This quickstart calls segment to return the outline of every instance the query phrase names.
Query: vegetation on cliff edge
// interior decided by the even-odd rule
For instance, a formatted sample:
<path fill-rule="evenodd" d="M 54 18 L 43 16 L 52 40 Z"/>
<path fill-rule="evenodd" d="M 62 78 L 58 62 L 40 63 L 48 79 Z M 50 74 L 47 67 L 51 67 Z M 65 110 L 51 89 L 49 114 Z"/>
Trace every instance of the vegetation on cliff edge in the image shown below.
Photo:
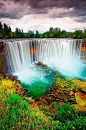
<path fill-rule="evenodd" d="M 76 109 L 68 103 L 59 104 L 54 101 L 49 104 L 51 105 L 38 105 L 32 100 L 28 98 L 25 94 L 24 90 L 18 81 L 12 81 L 8 78 L 3 78 L 1 75 L 0 77 L 0 129 L 5 130 L 14 130 L 12 129 L 19 130 L 58 130 L 67 130 L 71 129 L 72 130 L 76 129 L 81 130 L 85 130 L 86 126 L 86 120 L 85 115 L 86 117 L 86 111 L 81 111 L 77 109 Z M 58 84 L 57 81 L 56 84 Z"/>

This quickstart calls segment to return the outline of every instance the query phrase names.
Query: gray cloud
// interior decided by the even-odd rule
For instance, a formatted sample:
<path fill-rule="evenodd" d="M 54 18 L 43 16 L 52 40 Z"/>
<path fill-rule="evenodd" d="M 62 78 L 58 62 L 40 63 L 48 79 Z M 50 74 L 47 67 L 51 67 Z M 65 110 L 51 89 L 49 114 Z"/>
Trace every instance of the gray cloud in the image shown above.
<path fill-rule="evenodd" d="M 33 14 L 46 14 L 47 13 L 47 9 L 41 9 L 37 8 L 39 9 L 33 8 L 28 4 L 28 0 L 23 0 L 25 1 L 21 0 L 10 0 L 4 1 L 6 0 L 1 0 L 2 4 L 1 2 L 0 5 L 3 7 L 1 8 L 0 9 L 0 18 L 6 18 L 15 19 L 19 19 L 23 17 L 24 15 Z"/>
<path fill-rule="evenodd" d="M 4 4 L 0 2 L 0 7 L 1 9 L 4 5 Z"/>
<path fill-rule="evenodd" d="M 78 22 L 85 23 L 86 21 L 86 15 L 82 16 L 72 18 L 75 19 L 73 20 Z"/>
<path fill-rule="evenodd" d="M 33 8 L 41 8 L 39 9 L 44 8 L 58 7 L 61 8 L 59 7 L 68 8 L 74 7 L 76 9 L 80 9 L 81 8 L 86 10 L 85 6 L 86 8 L 86 0 L 12 0 L 17 3 L 20 2 L 21 4 L 25 3 L 29 5 Z"/>
<path fill-rule="evenodd" d="M 26 4 L 27 4 L 33 8 L 39 9 L 48 8 L 56 7 L 60 8 L 64 7 L 62 8 L 69 8 L 74 7 L 76 9 L 80 9 L 80 8 L 84 10 L 86 10 L 86 0 L 5 0 L 8 1 L 14 1 L 16 3 L 20 3 L 21 5 Z"/>
<path fill-rule="evenodd" d="M 18 19 L 22 18 L 24 15 L 31 14 L 47 14 L 47 16 L 51 18 L 55 18 L 72 17 L 80 17 L 80 18 L 74 18 L 75 21 L 80 21 L 81 23 L 81 21 L 85 22 L 86 18 L 85 19 L 86 12 L 85 14 L 86 10 L 86 0 L 1 0 L 0 5 L 0 18 L 3 18 Z M 56 9 L 59 11 L 54 11 L 54 9 Z M 82 20 L 80 19 L 81 17 L 82 16 Z M 9 5 L 10 3 L 10 7 Z M 62 12 L 61 10 L 62 8 Z"/>

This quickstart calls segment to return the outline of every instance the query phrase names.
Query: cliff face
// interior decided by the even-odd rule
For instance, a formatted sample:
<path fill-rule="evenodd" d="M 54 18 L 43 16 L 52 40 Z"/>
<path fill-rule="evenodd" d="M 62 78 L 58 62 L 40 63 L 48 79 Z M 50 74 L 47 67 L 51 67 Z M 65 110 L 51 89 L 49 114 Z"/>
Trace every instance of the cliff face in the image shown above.
<path fill-rule="evenodd" d="M 6 52 L 4 50 L 4 45 L 2 41 L 0 41 L 0 72 L 5 73 L 6 73 L 8 69 L 6 59 Z"/>
<path fill-rule="evenodd" d="M 86 39 L 83 39 L 82 43 L 81 52 L 81 61 L 82 59 L 85 63 L 86 61 Z"/>
<path fill-rule="evenodd" d="M 6 73 L 8 70 L 8 66 L 6 60 L 6 52 L 4 50 L 4 46 L 3 41 L 0 41 L 0 72 Z M 82 43 L 81 52 L 81 61 L 82 59 L 85 63 L 86 61 L 86 39 L 83 39 Z M 37 50 L 33 49 L 32 51 L 32 48 L 30 53 L 32 54 L 32 52 L 35 56 L 35 52 L 36 53 L 40 50 Z"/>

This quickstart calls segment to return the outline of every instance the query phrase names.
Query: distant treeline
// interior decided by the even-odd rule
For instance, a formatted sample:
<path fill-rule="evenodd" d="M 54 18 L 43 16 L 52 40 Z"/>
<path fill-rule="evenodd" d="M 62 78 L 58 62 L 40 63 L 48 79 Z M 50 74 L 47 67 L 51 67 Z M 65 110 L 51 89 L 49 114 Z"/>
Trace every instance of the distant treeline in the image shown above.
<path fill-rule="evenodd" d="M 49 31 L 45 32 L 41 34 L 38 32 L 38 31 L 37 29 L 35 34 L 34 31 L 29 30 L 26 34 L 25 32 L 24 34 L 23 29 L 16 28 L 15 31 L 16 32 L 12 32 L 10 25 L 9 27 L 6 23 L 2 24 L 0 21 L 0 39 L 15 38 L 73 38 L 82 39 L 86 38 L 86 29 L 82 30 L 77 30 L 73 32 L 68 32 L 64 30 L 61 31 L 60 28 L 55 27 L 57 28 L 50 27 Z"/>

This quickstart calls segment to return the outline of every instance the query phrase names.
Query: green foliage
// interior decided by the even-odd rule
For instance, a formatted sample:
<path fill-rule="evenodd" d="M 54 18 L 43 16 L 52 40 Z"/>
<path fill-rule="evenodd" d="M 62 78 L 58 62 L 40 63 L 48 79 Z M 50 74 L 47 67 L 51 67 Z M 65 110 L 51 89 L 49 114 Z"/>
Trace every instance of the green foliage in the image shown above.
<path fill-rule="evenodd" d="M 23 30 L 22 30 L 18 28 L 15 29 L 14 37 L 19 38 L 23 38 L 24 37 Z"/>
<path fill-rule="evenodd" d="M 70 106 L 70 104 L 64 104 L 61 106 L 56 103 L 55 106 L 57 109 L 57 113 L 55 117 L 56 120 L 64 121 L 67 120 L 74 120 L 75 116 L 74 113 L 75 115 L 75 111 L 74 107 Z"/>
<path fill-rule="evenodd" d="M 17 27 L 14 33 L 13 33 L 10 26 L 9 26 L 5 23 L 2 25 L 0 21 L 0 38 L 2 39 L 3 38 L 7 39 L 8 38 L 23 38 L 24 37 L 23 30 L 22 30 L 18 28 Z"/>
<path fill-rule="evenodd" d="M 63 78 L 61 79 L 62 78 L 57 78 L 55 84 L 56 82 L 56 86 L 61 87 L 65 87 L 71 90 L 74 88 L 75 88 L 75 86 L 73 82 L 71 80 Z"/>
<path fill-rule="evenodd" d="M 23 33 L 23 30 L 18 28 L 15 29 L 15 32 L 12 32 L 10 27 L 5 23 L 2 25 L 1 21 L 0 24 L 0 38 L 73 38 L 82 39 L 86 38 L 86 29 L 82 30 L 84 31 L 80 30 L 76 30 L 75 32 L 68 32 L 64 30 L 61 31 L 60 28 L 55 27 L 57 28 L 50 27 L 49 31 L 45 32 L 41 34 L 37 31 L 39 30 L 36 30 L 36 34 L 34 34 L 34 32 L 30 30 L 29 29 L 28 33 Z"/>
<path fill-rule="evenodd" d="M 37 130 L 47 128 L 45 129 L 50 129 L 54 126 L 50 123 L 51 121 L 51 119 L 47 117 L 40 111 L 34 106 L 33 108 L 33 105 L 35 104 L 31 105 L 30 104 L 31 101 L 27 98 L 24 97 L 24 98 L 15 93 L 15 85 L 16 85 L 14 81 L 9 81 L 11 80 L 7 79 L 0 78 L 1 79 L 0 84 L 0 130 L 7 130 L 18 129 L 18 130 L 20 129 L 25 130 L 30 129 L 35 130 L 35 129 Z M 33 103 L 35 102 L 31 102 Z"/>
<path fill-rule="evenodd" d="M 13 94 L 13 96 L 12 94 L 10 98 L 9 96 L 7 100 L 10 105 L 15 105 L 13 104 L 19 103 L 21 96 L 17 95 L 18 94 Z"/>
<path fill-rule="evenodd" d="M 40 110 L 43 111 L 45 111 L 43 112 L 47 114 L 45 115 L 52 117 L 52 118 L 56 123 L 57 121 L 57 125 L 53 127 L 55 128 L 54 129 L 58 128 L 60 130 L 67 130 L 71 129 L 71 130 L 75 129 L 78 130 L 76 129 L 83 130 L 81 129 L 85 130 L 86 126 L 86 112 L 84 111 L 77 110 L 72 106 L 70 104 L 66 103 L 62 105 L 58 105 L 57 103 L 53 102 L 50 106 L 46 107 L 41 107 L 40 105 Z M 52 107 L 53 105 L 53 107 L 52 111 L 50 111 Z"/>
<path fill-rule="evenodd" d="M 49 106 L 39 106 L 39 108 L 34 106 L 35 102 L 25 97 L 22 97 L 16 93 L 16 88 L 15 90 L 16 82 L 14 81 L 12 81 L 8 79 L 4 79 L 0 77 L 0 130 L 38 130 L 75 130 L 85 130 L 86 126 L 86 112 L 84 111 L 76 110 L 74 107 L 67 103 L 60 105 L 59 106 L 56 102 L 52 102 Z M 64 85 L 69 85 L 72 83 L 68 80 L 67 80 Z M 58 82 L 60 85 L 60 82 L 64 82 L 64 80 L 59 81 L 58 79 L 59 82 Z M 57 78 L 59 75 L 60 74 L 57 74 Z M 30 103 L 32 102 L 33 104 Z M 10 92 L 12 93 L 9 93 Z"/>

